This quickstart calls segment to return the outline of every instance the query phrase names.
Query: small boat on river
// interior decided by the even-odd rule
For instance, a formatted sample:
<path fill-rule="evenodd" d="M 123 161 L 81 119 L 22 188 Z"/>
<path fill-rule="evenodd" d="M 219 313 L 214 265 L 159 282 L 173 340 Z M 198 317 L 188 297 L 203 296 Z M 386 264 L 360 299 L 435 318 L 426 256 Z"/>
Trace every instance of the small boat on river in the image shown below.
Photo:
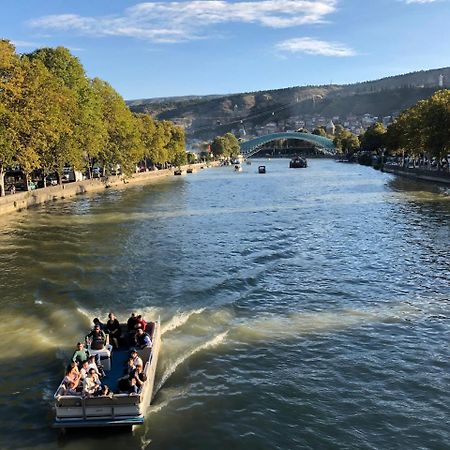
<path fill-rule="evenodd" d="M 289 168 L 305 168 L 307 167 L 307 163 L 306 159 L 298 156 L 291 159 L 289 166 Z"/>
<path fill-rule="evenodd" d="M 262 165 L 258 167 L 258 173 L 261 174 L 265 174 L 266 172 L 266 166 Z"/>
<path fill-rule="evenodd" d="M 90 354 L 100 358 L 105 374 L 102 383 L 108 385 L 111 393 L 107 395 L 87 396 L 82 393 L 73 392 L 67 396 L 67 390 L 63 380 L 58 387 L 54 395 L 55 405 L 55 416 L 54 427 L 62 429 L 71 428 L 102 427 L 126 427 L 130 429 L 134 426 L 144 423 L 145 413 L 154 396 L 154 383 L 156 370 L 161 343 L 161 331 L 160 320 L 147 324 L 146 332 L 151 338 L 153 346 L 135 350 L 143 364 L 143 373 L 146 379 L 139 393 L 124 393 L 119 390 L 120 380 L 123 376 L 125 364 L 130 354 L 130 348 L 122 344 L 115 350 L 108 343 L 102 350 L 93 350 L 88 347 Z M 121 324 L 122 334 L 128 333 L 126 324 Z"/>

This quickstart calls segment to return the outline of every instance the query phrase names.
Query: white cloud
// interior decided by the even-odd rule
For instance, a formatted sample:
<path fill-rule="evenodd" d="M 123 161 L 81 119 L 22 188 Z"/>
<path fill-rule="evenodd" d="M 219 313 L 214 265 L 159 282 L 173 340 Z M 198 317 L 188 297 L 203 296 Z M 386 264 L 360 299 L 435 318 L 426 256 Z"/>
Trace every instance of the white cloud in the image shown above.
<path fill-rule="evenodd" d="M 38 18 L 29 22 L 32 27 L 54 30 L 64 30 L 77 31 L 83 34 L 97 36 L 123 36 L 144 39 L 155 42 L 178 42 L 205 37 L 207 26 L 229 23 L 257 24 L 264 27 L 277 28 L 285 28 L 309 24 L 322 23 L 328 15 L 336 11 L 337 0 L 274 0 L 233 2 L 229 0 L 194 0 L 182 2 L 153 2 L 139 3 L 125 10 L 122 15 L 97 17 L 82 16 L 74 14 L 51 15 Z"/>
<path fill-rule="evenodd" d="M 328 42 L 307 37 L 297 38 L 286 40 L 277 44 L 276 49 L 282 52 L 295 53 L 303 53 L 311 55 L 331 56 L 338 57 L 344 57 L 355 56 L 356 52 L 343 44 L 335 42 Z"/>
<path fill-rule="evenodd" d="M 433 3 L 441 0 L 402 0 L 407 4 L 422 4 Z"/>

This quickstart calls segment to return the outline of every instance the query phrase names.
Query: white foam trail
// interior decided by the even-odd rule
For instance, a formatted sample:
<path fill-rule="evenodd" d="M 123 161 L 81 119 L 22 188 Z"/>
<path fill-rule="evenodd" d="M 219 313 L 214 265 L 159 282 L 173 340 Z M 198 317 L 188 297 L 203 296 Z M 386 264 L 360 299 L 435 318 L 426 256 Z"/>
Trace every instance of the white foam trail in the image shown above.
<path fill-rule="evenodd" d="M 163 375 L 157 386 L 155 390 L 155 395 L 163 386 L 180 365 L 193 355 L 199 352 L 208 348 L 214 347 L 222 343 L 230 331 L 228 330 L 216 336 L 212 339 L 187 352 L 177 359 L 174 363 L 169 366 Z"/>
<path fill-rule="evenodd" d="M 202 308 L 195 310 L 178 314 L 177 314 L 165 324 L 162 328 L 161 334 L 163 335 L 167 332 L 172 331 L 178 328 L 186 323 L 192 315 L 197 314 L 201 314 L 207 308 Z"/>

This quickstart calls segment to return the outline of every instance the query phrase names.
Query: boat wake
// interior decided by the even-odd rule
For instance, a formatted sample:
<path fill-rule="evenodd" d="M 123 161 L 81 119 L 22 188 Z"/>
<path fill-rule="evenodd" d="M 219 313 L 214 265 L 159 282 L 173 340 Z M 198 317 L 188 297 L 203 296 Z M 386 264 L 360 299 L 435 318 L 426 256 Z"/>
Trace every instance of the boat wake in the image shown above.
<path fill-rule="evenodd" d="M 192 315 L 196 315 L 200 314 L 205 311 L 206 308 L 199 308 L 201 309 L 193 310 L 188 312 L 184 312 L 177 314 L 165 324 L 162 328 L 161 334 L 163 335 L 168 332 L 176 329 L 180 327 L 186 323 Z"/>
<path fill-rule="evenodd" d="M 154 395 L 156 395 L 181 364 L 182 364 L 189 358 L 195 354 L 201 351 L 206 349 L 215 347 L 219 345 L 224 341 L 230 331 L 228 330 L 216 336 L 212 339 L 202 344 L 187 352 L 182 355 L 171 364 L 166 370 L 163 375 L 161 379 L 155 388 Z"/>

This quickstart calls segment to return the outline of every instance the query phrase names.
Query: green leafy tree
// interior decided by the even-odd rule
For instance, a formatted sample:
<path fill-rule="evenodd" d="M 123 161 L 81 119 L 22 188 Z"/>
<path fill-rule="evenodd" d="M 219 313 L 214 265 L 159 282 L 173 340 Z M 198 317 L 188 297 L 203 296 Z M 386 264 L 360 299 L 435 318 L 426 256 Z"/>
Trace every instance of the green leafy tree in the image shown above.
<path fill-rule="evenodd" d="M 106 82 L 99 79 L 93 79 L 93 88 L 102 101 L 102 106 L 103 120 L 106 125 L 107 137 L 102 148 L 99 153 L 98 157 L 104 167 L 111 171 L 118 165 L 122 168 L 123 172 L 128 174 L 133 172 L 136 164 L 143 158 L 142 145 L 137 124 L 131 112 L 127 107 L 122 97 Z"/>
<path fill-rule="evenodd" d="M 155 135 L 157 131 L 157 127 L 155 122 L 153 118 L 148 114 L 134 114 L 137 121 L 137 125 L 139 129 L 140 136 L 140 140 L 142 145 L 142 153 L 144 161 L 144 165 L 147 169 L 147 160 L 154 162 L 153 157 L 153 151 L 152 147 L 155 139 Z"/>
<path fill-rule="evenodd" d="M 361 137 L 361 145 L 362 149 L 367 151 L 374 152 L 379 150 L 385 147 L 386 143 L 386 129 L 382 123 L 377 122 L 369 127 L 366 131 Z"/>
<path fill-rule="evenodd" d="M 74 117 L 77 112 L 76 99 L 72 91 L 63 84 L 62 80 L 51 74 L 41 61 L 23 56 L 22 61 L 26 75 L 22 93 L 22 99 L 19 108 L 21 118 L 20 125 L 20 145 L 17 160 L 27 176 L 36 168 L 42 168 L 45 174 L 56 171 L 61 179 L 62 169 L 67 162 L 73 160 L 71 141 L 74 127 Z"/>
<path fill-rule="evenodd" d="M 327 135 L 326 131 L 324 127 L 318 127 L 313 130 L 312 134 L 324 137 L 327 137 Z"/>
<path fill-rule="evenodd" d="M 226 145 L 225 140 L 223 136 L 217 136 L 212 142 L 210 147 L 212 152 L 215 157 L 219 157 L 226 156 Z"/>
<path fill-rule="evenodd" d="M 340 129 L 335 135 L 333 142 L 340 153 L 342 153 L 350 157 L 358 150 L 360 146 L 358 137 L 354 134 L 348 130 L 344 129 Z"/>
<path fill-rule="evenodd" d="M 17 84 L 17 77 L 21 78 L 22 74 L 19 67 L 19 60 L 15 52 L 14 46 L 8 40 L 0 40 L 0 196 L 5 196 L 5 172 L 8 166 L 13 165 L 15 153 L 18 144 L 17 139 L 17 131 L 16 127 L 17 117 L 11 109 L 11 105 L 15 103 L 18 95 Z"/>
<path fill-rule="evenodd" d="M 231 157 L 233 158 L 237 157 L 240 153 L 240 145 L 238 140 L 233 133 L 227 133 L 222 137 L 224 138 L 225 150 L 226 155 Z"/>

